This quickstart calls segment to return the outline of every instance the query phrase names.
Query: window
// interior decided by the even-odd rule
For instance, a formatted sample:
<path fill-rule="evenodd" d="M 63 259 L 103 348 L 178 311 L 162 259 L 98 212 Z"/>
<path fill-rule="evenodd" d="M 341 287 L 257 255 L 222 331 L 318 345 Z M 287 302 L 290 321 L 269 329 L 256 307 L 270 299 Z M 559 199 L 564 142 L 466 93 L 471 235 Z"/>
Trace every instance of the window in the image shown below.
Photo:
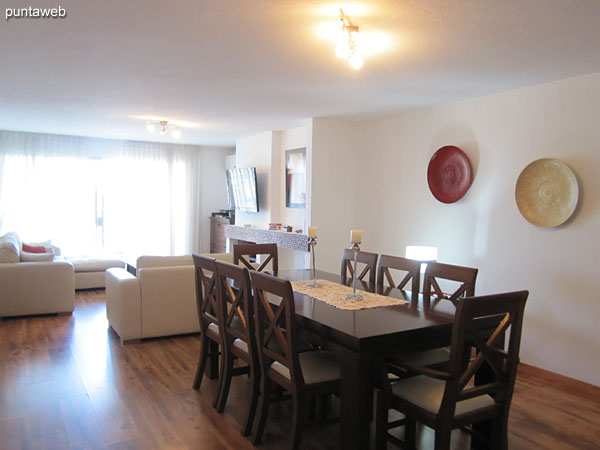
<path fill-rule="evenodd" d="M 85 151 L 47 152 L 41 140 L 34 150 L 21 151 L 0 146 L 0 228 L 2 232 L 16 231 L 25 242 L 50 239 L 61 248 L 64 255 L 79 256 L 106 254 L 119 254 L 135 256 L 146 254 L 164 255 L 189 253 L 196 250 L 198 243 L 194 241 L 194 205 L 199 197 L 195 191 L 194 179 L 197 175 L 197 152 L 166 148 L 161 144 L 138 143 L 123 143 L 119 151 L 106 151 L 104 156 L 97 156 L 102 152 L 95 149 L 96 157 L 90 158 Z M 70 137 L 55 136 L 58 140 Z"/>

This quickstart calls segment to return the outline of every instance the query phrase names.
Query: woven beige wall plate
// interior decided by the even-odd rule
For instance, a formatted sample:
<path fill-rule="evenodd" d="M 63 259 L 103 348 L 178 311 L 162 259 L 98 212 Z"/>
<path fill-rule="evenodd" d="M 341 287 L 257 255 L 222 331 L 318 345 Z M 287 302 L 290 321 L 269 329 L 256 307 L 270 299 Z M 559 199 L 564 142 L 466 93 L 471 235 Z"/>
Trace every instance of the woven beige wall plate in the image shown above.
<path fill-rule="evenodd" d="M 579 192 L 577 180 L 572 170 L 560 160 L 552 158 L 543 158 L 530 163 L 520 174 L 516 184 L 515 195 L 517 205 L 519 210 L 525 219 L 536 226 L 547 228 L 555 227 L 565 222 L 573 213 L 577 205 Z"/>

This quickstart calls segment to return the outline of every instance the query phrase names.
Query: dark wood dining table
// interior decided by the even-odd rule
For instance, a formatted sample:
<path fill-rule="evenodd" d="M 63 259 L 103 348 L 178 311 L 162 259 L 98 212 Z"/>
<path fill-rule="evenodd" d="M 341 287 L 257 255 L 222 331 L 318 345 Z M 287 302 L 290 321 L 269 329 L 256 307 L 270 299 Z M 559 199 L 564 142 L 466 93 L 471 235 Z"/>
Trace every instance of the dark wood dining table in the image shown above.
<path fill-rule="evenodd" d="M 379 307 L 359 310 L 345 310 L 337 308 L 315 298 L 295 292 L 295 303 L 296 321 L 298 326 L 320 340 L 320 344 L 338 355 L 341 366 L 340 423 L 340 448 L 346 450 L 357 449 L 364 450 L 370 447 L 370 424 L 372 417 L 373 382 L 372 369 L 375 363 L 392 354 L 406 353 L 450 345 L 455 306 L 450 302 L 439 302 L 433 309 L 423 303 L 422 295 L 412 296 L 410 292 L 384 287 L 383 292 L 377 292 L 376 285 L 358 281 L 357 289 L 373 292 L 409 301 L 404 305 Z M 307 269 L 279 270 L 278 277 L 292 281 L 310 280 L 313 273 Z M 315 278 L 327 280 L 342 284 L 341 275 L 317 270 Z M 208 364 L 208 376 L 216 379 L 218 371 L 218 360 L 214 356 Z M 479 328 L 494 328 L 499 321 L 492 318 L 479 324 Z M 477 448 L 474 440 L 471 448 Z M 219 354 L 214 347 L 213 355 Z M 483 427 L 484 434 L 489 431 Z"/>
<path fill-rule="evenodd" d="M 296 319 L 299 326 L 322 339 L 324 346 L 338 355 L 341 362 L 340 449 L 368 449 L 370 444 L 369 432 L 372 415 L 372 364 L 389 353 L 410 352 L 448 345 L 450 341 L 455 308 L 449 301 L 432 310 L 423 307 L 421 297 L 412 298 L 411 293 L 388 288 L 382 294 L 408 300 L 408 304 L 357 310 L 342 310 L 306 295 L 295 292 Z M 307 280 L 311 278 L 310 270 L 279 271 L 278 277 L 292 281 Z M 316 270 L 316 278 L 340 283 L 341 275 Z M 359 281 L 357 289 L 376 292 L 375 286 Z"/>

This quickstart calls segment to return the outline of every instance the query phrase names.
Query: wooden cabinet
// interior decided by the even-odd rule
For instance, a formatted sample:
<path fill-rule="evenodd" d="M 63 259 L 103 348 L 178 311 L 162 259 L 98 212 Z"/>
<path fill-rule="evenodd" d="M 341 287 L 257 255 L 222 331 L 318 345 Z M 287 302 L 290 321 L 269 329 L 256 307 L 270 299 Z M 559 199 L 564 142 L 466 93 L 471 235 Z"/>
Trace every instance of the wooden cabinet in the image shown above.
<path fill-rule="evenodd" d="M 210 253 L 222 253 L 226 252 L 226 240 L 224 230 L 225 226 L 234 222 L 231 219 L 226 217 L 210 217 L 211 227 L 211 234 Z"/>

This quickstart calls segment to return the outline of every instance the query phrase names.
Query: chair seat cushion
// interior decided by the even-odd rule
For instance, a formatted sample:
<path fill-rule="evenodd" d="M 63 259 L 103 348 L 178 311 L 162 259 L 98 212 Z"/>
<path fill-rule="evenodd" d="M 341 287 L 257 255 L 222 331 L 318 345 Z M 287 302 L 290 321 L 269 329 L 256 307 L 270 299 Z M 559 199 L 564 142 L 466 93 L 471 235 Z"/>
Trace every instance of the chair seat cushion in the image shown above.
<path fill-rule="evenodd" d="M 310 351 L 298 355 L 303 376 L 306 385 L 339 380 L 340 376 L 340 366 L 338 358 L 334 353 L 326 351 Z M 287 378 L 290 379 L 290 370 L 278 362 L 274 362 L 270 367 L 275 371 Z"/>
<path fill-rule="evenodd" d="M 232 346 L 240 350 L 245 353 L 249 353 L 248 344 L 242 340 L 238 338 L 236 338 L 233 342 Z"/>
<path fill-rule="evenodd" d="M 449 350 L 445 348 L 438 348 L 436 349 L 402 355 L 400 358 L 416 365 L 423 366 L 428 366 L 440 364 L 448 362 L 449 358 Z"/>
<path fill-rule="evenodd" d="M 398 381 L 392 384 L 392 388 L 393 394 L 405 400 L 434 414 L 438 414 L 444 392 L 446 382 L 422 375 Z M 483 408 L 493 406 L 495 403 L 492 397 L 488 395 L 481 396 L 461 401 L 456 404 L 455 417 Z"/>
<path fill-rule="evenodd" d="M 219 327 L 218 325 L 214 323 L 210 323 L 208 326 L 208 330 L 211 331 L 216 334 L 219 334 Z"/>
<path fill-rule="evenodd" d="M 242 323 L 238 317 L 234 317 L 231 322 L 231 327 L 239 330 L 241 331 L 245 330 Z M 208 325 L 208 330 L 209 330 L 217 334 L 219 334 L 219 325 L 213 322 Z"/>
<path fill-rule="evenodd" d="M 300 338 L 297 343 L 297 349 L 298 353 L 301 353 L 311 351 L 314 349 L 311 344 L 306 341 Z M 233 346 L 246 353 L 249 353 L 247 343 L 240 339 L 235 339 L 233 342 Z M 277 339 L 271 339 L 268 344 L 268 347 L 278 353 L 282 353 L 283 351 L 279 342 Z"/>

